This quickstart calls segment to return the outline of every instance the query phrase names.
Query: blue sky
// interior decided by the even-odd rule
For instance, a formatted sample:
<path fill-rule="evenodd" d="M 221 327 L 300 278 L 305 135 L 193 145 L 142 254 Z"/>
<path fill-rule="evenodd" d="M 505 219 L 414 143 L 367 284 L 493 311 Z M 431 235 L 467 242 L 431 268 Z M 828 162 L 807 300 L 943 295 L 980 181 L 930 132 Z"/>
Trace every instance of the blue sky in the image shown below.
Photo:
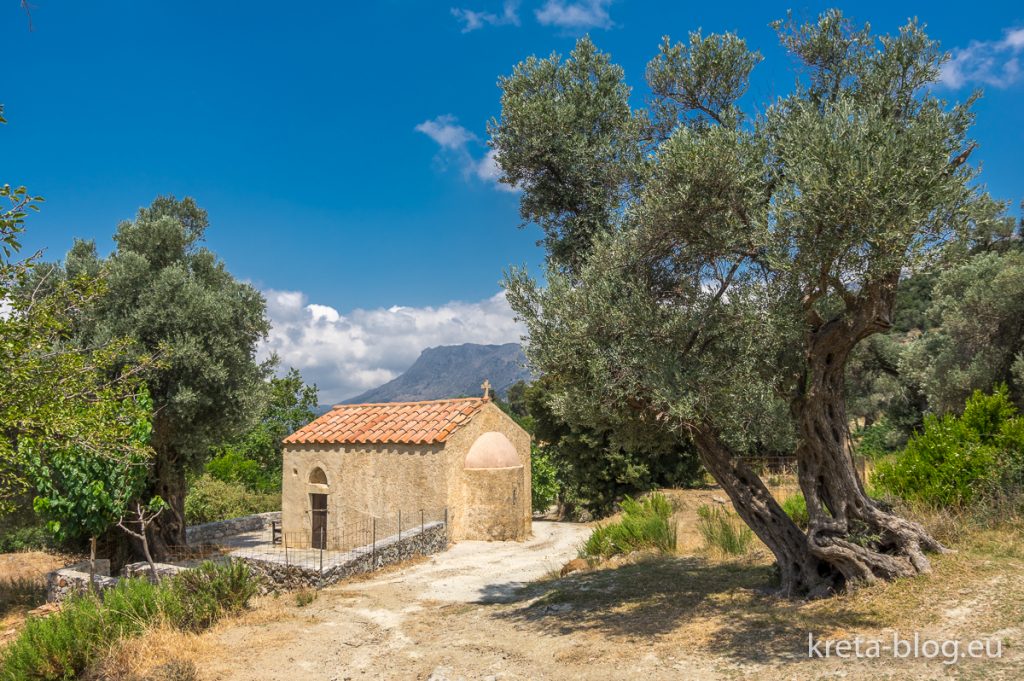
<path fill-rule="evenodd" d="M 537 228 L 518 229 L 517 195 L 497 188 L 488 174 L 485 122 L 498 111 L 497 77 L 531 54 L 567 53 L 583 31 L 622 64 L 641 104 L 643 69 L 664 33 L 681 40 L 689 30 L 735 31 L 766 56 L 753 79 L 750 101 L 767 101 L 788 89 L 793 75 L 767 24 L 791 8 L 800 16 L 813 17 L 828 5 L 817 3 L 794 4 L 539 0 L 506 3 L 492 0 L 247 3 L 33 0 L 31 32 L 18 0 L 0 3 L 0 56 L 7 69 L 0 95 L 9 124 L 0 129 L 0 182 L 23 184 L 48 199 L 43 212 L 32 220 L 27 246 L 60 258 L 76 236 L 95 239 L 107 251 L 114 227 L 159 193 L 194 196 L 211 214 L 208 242 L 234 273 L 266 291 L 277 330 L 267 346 L 320 382 L 328 400 L 340 399 L 397 374 L 430 344 L 512 341 L 519 332 L 498 294 L 502 271 L 510 264 L 540 264 Z M 846 12 L 886 32 L 917 15 L 957 58 L 944 90 L 952 100 L 984 85 L 976 132 L 985 180 L 995 196 L 1018 201 L 1023 194 L 1024 110 L 1024 31 L 1024 10 L 1002 3 L 956 3 L 847 3 Z"/>

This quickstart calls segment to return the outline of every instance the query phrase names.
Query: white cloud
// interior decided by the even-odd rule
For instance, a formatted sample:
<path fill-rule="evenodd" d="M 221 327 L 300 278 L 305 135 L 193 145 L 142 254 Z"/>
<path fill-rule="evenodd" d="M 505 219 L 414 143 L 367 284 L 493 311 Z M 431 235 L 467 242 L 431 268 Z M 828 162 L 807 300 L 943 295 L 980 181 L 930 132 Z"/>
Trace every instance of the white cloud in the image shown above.
<path fill-rule="evenodd" d="M 553 26 L 572 31 L 581 31 L 596 28 L 608 29 L 614 26 L 607 9 L 612 0 L 583 0 L 576 2 L 567 2 L 563 0 L 547 0 L 543 7 L 535 11 L 535 15 L 540 24 L 547 26 Z"/>
<path fill-rule="evenodd" d="M 501 172 L 496 163 L 496 151 L 488 150 L 481 158 L 477 158 L 471 144 L 478 147 L 479 138 L 466 128 L 458 124 L 457 118 L 450 114 L 446 114 L 416 125 L 415 130 L 424 133 L 440 146 L 442 152 L 440 158 L 445 161 L 453 161 L 460 167 L 464 178 L 482 181 L 501 191 L 516 191 L 516 189 L 499 182 Z"/>
<path fill-rule="evenodd" d="M 464 127 L 457 124 L 457 119 L 448 113 L 431 120 L 425 121 L 415 126 L 415 130 L 426 134 L 444 149 L 453 150 L 465 150 L 469 142 L 477 139 L 475 135 Z"/>
<path fill-rule="evenodd" d="M 965 48 L 959 48 L 952 51 L 950 60 L 943 65 L 938 82 L 950 88 L 958 88 L 968 83 L 977 83 L 1000 88 L 1008 87 L 1018 80 L 1021 74 L 1019 55 L 1024 49 L 1024 28 L 1005 30 L 1003 40 L 993 41 L 973 41 Z"/>
<path fill-rule="evenodd" d="M 451 8 L 451 14 L 464 23 L 462 32 L 467 33 L 484 27 L 488 25 L 495 26 L 509 25 L 520 26 L 518 12 L 519 0 L 506 0 L 503 5 L 503 9 L 500 15 L 484 11 L 478 11 L 462 8 Z"/>
<path fill-rule="evenodd" d="M 264 292 L 272 325 L 268 340 L 261 349 L 261 358 L 275 352 L 280 358 L 282 368 L 297 367 L 306 381 L 316 383 L 320 389 L 320 403 L 328 404 L 336 403 L 393 379 L 410 366 L 424 349 L 437 346 L 467 343 L 497 344 L 520 341 L 526 329 L 514 320 L 514 315 L 502 292 L 484 300 L 470 303 L 455 301 L 436 307 L 418 307 L 397 306 L 367 310 L 357 309 L 345 314 L 327 305 L 309 303 L 306 295 L 300 292 L 269 290 Z"/>

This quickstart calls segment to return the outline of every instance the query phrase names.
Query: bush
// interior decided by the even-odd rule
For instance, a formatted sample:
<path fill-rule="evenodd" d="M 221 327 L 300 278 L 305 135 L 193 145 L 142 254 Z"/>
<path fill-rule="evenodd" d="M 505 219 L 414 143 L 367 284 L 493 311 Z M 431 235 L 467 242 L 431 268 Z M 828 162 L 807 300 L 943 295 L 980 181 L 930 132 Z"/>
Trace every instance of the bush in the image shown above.
<path fill-rule="evenodd" d="M 654 493 L 641 500 L 635 500 L 627 496 L 622 503 L 622 518 L 617 522 L 597 526 L 580 550 L 581 557 L 608 557 L 619 554 L 626 554 L 636 550 L 653 549 L 666 553 L 674 552 L 676 545 L 675 525 L 671 522 L 672 506 L 668 499 L 660 493 Z"/>
<path fill-rule="evenodd" d="M 951 415 L 926 417 L 923 431 L 912 436 L 904 450 L 891 459 L 880 462 L 871 481 L 882 491 L 912 501 L 937 506 L 965 506 L 978 498 L 1010 490 L 1016 491 L 1024 480 L 1024 419 L 1016 416 L 1016 410 L 1009 398 L 1006 386 L 999 386 L 990 396 L 977 391 L 968 399 L 962 416 Z"/>
<path fill-rule="evenodd" d="M 310 588 L 303 588 L 296 592 L 295 597 L 297 607 L 304 607 L 315 601 L 318 595 L 317 590 Z"/>
<path fill-rule="evenodd" d="M 281 510 L 281 493 L 254 492 L 247 489 L 243 484 L 228 482 L 216 479 L 209 475 L 204 475 L 191 482 L 185 501 L 185 510 L 186 522 L 191 525 L 223 520 L 264 512 Z"/>
<path fill-rule="evenodd" d="M 547 448 L 533 445 L 531 455 L 531 485 L 532 511 L 541 513 L 545 512 L 556 502 L 560 488 L 560 484 L 558 480 L 558 470 L 551 453 Z"/>
<path fill-rule="evenodd" d="M 144 579 L 122 580 L 115 588 L 103 593 L 102 598 L 90 594 L 69 598 L 59 612 L 44 618 L 30 617 L 18 638 L 0 655 L 0 681 L 74 679 L 103 656 L 110 647 L 120 639 L 139 635 L 161 620 L 180 628 L 196 631 L 208 626 L 225 614 L 244 608 L 258 587 L 245 563 L 236 562 L 220 566 L 207 562 L 195 570 L 182 573 L 157 586 Z"/>
<path fill-rule="evenodd" d="M 878 459 L 890 453 L 897 448 L 900 440 L 900 433 L 886 421 L 882 420 L 866 427 L 857 432 L 854 436 L 857 441 L 857 453 L 869 460 Z"/>
<path fill-rule="evenodd" d="M 17 528 L 0 534 L 0 553 L 4 553 L 37 550 L 48 550 L 56 548 L 56 544 L 52 537 L 43 526 L 31 526 Z"/>
<path fill-rule="evenodd" d="M 45 618 L 29 618 L 19 636 L 4 652 L 0 669 L 0 679 L 7 681 L 30 679 L 58 679 L 75 678 L 120 638 L 139 635 L 159 613 L 159 588 L 144 580 L 124 580 L 114 589 L 107 592 L 102 600 L 93 594 L 69 598 L 60 612 Z"/>
<path fill-rule="evenodd" d="M 258 584 L 245 562 L 233 561 L 226 565 L 218 565 L 206 560 L 198 568 L 179 573 L 171 582 L 172 597 L 170 603 L 169 614 L 174 625 L 184 630 L 199 631 L 210 626 L 223 616 L 241 611 L 258 591 Z"/>
<path fill-rule="evenodd" d="M 751 547 L 754 537 L 753 532 L 734 514 L 722 508 L 703 505 L 697 509 L 698 519 L 698 527 L 707 547 L 727 555 L 745 555 Z"/>
<path fill-rule="evenodd" d="M 265 471 L 258 461 L 244 457 L 242 453 L 231 447 L 227 447 L 208 461 L 205 466 L 205 473 L 213 478 L 228 483 L 239 484 L 251 491 L 268 493 L 280 491 L 282 482 L 280 470 Z"/>
<path fill-rule="evenodd" d="M 809 516 L 805 499 L 802 493 L 797 493 L 787 498 L 782 504 L 782 509 L 801 529 L 806 530 L 809 524 Z"/>

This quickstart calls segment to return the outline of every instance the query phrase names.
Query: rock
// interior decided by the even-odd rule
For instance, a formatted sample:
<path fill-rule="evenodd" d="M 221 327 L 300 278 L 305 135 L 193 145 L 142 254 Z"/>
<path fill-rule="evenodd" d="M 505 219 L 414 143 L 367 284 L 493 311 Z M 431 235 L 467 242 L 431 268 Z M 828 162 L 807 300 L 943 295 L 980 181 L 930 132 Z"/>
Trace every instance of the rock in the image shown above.
<path fill-rule="evenodd" d="M 589 563 L 584 559 L 578 558 L 570 561 L 563 566 L 559 575 L 563 577 L 574 572 L 583 571 L 589 569 Z"/>
<path fill-rule="evenodd" d="M 44 617 L 60 610 L 60 605 L 57 603 L 46 603 L 30 611 L 26 614 L 33 617 Z"/>
<path fill-rule="evenodd" d="M 727 500 L 720 498 L 722 497 L 715 496 L 711 498 L 713 502 L 724 505 L 728 503 Z"/>

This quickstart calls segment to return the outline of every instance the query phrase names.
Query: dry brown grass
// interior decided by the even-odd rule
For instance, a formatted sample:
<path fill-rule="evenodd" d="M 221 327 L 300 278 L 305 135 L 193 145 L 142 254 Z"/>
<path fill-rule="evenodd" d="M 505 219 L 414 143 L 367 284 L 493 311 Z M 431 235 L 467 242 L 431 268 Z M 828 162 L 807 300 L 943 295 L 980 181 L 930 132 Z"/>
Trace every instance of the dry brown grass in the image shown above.
<path fill-rule="evenodd" d="M 211 640 L 203 636 L 184 632 L 167 626 L 157 626 L 138 638 L 123 639 L 110 650 L 101 662 L 95 665 L 83 678 L 89 681 L 97 681 L 139 679 L 156 676 L 159 669 L 181 660 L 187 660 L 195 663 L 212 654 L 214 648 Z"/>
<path fill-rule="evenodd" d="M 121 640 L 83 677 L 88 681 L 128 680 L 135 681 L 154 681 L 166 678 L 166 670 L 173 667 L 175 662 L 186 661 L 193 663 L 199 670 L 203 669 L 204 662 L 217 656 L 220 647 L 217 641 L 218 634 L 226 630 L 242 627 L 258 627 L 293 618 L 289 602 L 294 603 L 294 599 L 285 599 L 269 595 L 254 599 L 250 608 L 236 616 L 227 617 L 217 623 L 210 629 L 201 633 L 189 633 L 164 625 L 158 625 L 139 637 Z"/>
<path fill-rule="evenodd" d="M 0 648 L 5 645 L 16 636 L 24 621 L 27 612 L 45 603 L 45 578 L 46 574 L 73 561 L 72 557 L 64 555 L 37 551 L 28 551 L 4 554 L 0 554 Z"/>
<path fill-rule="evenodd" d="M 12 578 L 30 576 L 43 576 L 47 573 L 75 561 L 74 557 L 66 555 L 39 551 L 26 551 L 14 553 L 0 554 L 0 582 Z"/>
<path fill-rule="evenodd" d="M 894 631 L 926 631 L 950 638 L 979 637 L 999 632 L 1018 643 L 1024 629 L 1024 522 L 1010 517 L 982 526 L 962 514 L 949 512 L 914 515 L 956 552 L 933 557 L 933 574 L 860 588 L 832 598 L 809 602 L 780 599 L 771 593 L 776 581 L 772 557 L 763 547 L 740 559 L 722 559 L 705 550 L 695 526 L 695 510 L 700 505 L 726 499 L 719 490 L 665 490 L 676 506 L 679 556 L 647 556 L 635 564 L 600 568 L 559 579 L 555 576 L 531 586 L 524 592 L 521 606 L 511 608 L 501 616 L 558 635 L 587 634 L 606 640 L 648 640 L 700 654 L 721 655 L 741 663 L 766 663 L 806 659 L 807 632 L 823 638 L 868 637 Z"/>

